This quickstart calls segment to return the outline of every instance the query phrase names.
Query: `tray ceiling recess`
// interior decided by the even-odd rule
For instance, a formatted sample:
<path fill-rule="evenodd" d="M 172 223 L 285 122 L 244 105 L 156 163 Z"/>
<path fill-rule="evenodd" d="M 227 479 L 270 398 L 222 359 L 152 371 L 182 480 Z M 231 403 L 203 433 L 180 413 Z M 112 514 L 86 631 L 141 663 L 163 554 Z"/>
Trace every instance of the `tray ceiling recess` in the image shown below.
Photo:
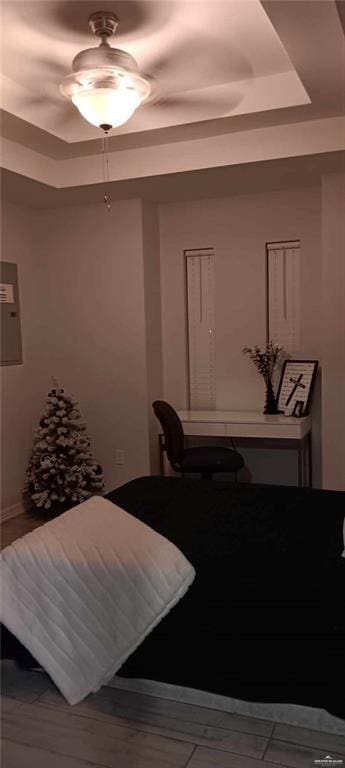
<path fill-rule="evenodd" d="M 142 77 L 144 100 L 125 123 L 115 128 L 112 133 L 118 136 L 262 112 L 309 104 L 310 99 L 273 25 L 259 0 L 213 2 L 173 1 L 161 2 L 120 0 L 106 3 L 106 9 L 119 20 L 115 41 L 116 47 L 129 56 L 128 61 L 133 69 L 133 58 L 138 66 L 138 78 Z M 99 129 L 87 123 L 58 87 L 71 72 L 72 61 L 83 49 L 99 50 L 88 24 L 89 16 L 102 10 L 101 3 L 80 0 L 34 2 L 2 2 L 4 36 L 2 64 L 2 104 L 5 111 L 69 143 L 80 142 L 99 138 Z"/>

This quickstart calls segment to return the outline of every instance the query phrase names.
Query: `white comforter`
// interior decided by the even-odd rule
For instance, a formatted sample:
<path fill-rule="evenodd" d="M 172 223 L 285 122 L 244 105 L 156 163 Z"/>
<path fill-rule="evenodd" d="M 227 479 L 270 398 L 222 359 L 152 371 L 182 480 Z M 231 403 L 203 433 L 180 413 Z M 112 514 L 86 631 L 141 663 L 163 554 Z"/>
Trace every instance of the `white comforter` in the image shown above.
<path fill-rule="evenodd" d="M 74 704 L 109 681 L 126 659 L 160 620 L 184 594 L 194 579 L 194 569 L 177 548 L 167 540 L 117 506 L 100 497 L 94 497 L 21 538 L 4 550 L 1 556 L 2 584 L 2 621 L 46 670 L 70 704 Z"/>

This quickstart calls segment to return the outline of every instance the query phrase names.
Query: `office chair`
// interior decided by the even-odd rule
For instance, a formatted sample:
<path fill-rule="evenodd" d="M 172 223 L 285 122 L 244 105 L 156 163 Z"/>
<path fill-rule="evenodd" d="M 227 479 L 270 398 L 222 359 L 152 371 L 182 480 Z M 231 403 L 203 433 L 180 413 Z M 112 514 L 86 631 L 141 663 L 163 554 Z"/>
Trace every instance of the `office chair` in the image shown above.
<path fill-rule="evenodd" d="M 241 455 L 235 450 L 225 447 L 208 446 L 185 449 L 184 444 L 184 434 L 183 427 L 178 415 L 172 406 L 164 401 L 157 400 L 152 405 L 154 412 L 160 423 L 163 430 L 167 455 L 172 468 L 183 475 L 187 473 L 200 473 L 202 479 L 210 479 L 216 472 L 233 472 L 237 480 L 237 471 L 244 466 L 244 461 Z"/>

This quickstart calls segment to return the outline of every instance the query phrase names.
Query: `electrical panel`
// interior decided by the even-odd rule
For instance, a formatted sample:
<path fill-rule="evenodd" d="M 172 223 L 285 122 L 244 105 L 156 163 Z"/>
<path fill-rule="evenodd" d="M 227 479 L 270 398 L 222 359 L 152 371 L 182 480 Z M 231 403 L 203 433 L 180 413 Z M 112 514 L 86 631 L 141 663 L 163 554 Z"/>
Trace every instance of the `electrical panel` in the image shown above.
<path fill-rule="evenodd" d="M 1 315 L 1 354 L 0 361 L 1 365 L 17 365 L 22 364 L 22 348 L 19 297 L 18 284 L 18 273 L 16 264 L 2 261 L 0 264 L 0 293 Z"/>

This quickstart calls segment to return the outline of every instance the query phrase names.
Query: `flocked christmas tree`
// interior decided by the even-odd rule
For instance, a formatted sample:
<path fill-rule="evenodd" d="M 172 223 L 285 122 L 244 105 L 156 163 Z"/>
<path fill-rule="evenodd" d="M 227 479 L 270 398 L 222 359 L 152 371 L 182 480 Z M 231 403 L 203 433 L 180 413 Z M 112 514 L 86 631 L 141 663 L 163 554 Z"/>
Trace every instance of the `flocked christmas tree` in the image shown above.
<path fill-rule="evenodd" d="M 48 394 L 46 406 L 35 435 L 33 450 L 27 471 L 24 495 L 26 506 L 54 511 L 63 511 L 102 491 L 103 487 L 103 476 L 102 469 L 97 463 L 90 447 L 90 440 L 86 433 L 86 426 L 82 420 L 77 401 L 56 384 Z"/>

